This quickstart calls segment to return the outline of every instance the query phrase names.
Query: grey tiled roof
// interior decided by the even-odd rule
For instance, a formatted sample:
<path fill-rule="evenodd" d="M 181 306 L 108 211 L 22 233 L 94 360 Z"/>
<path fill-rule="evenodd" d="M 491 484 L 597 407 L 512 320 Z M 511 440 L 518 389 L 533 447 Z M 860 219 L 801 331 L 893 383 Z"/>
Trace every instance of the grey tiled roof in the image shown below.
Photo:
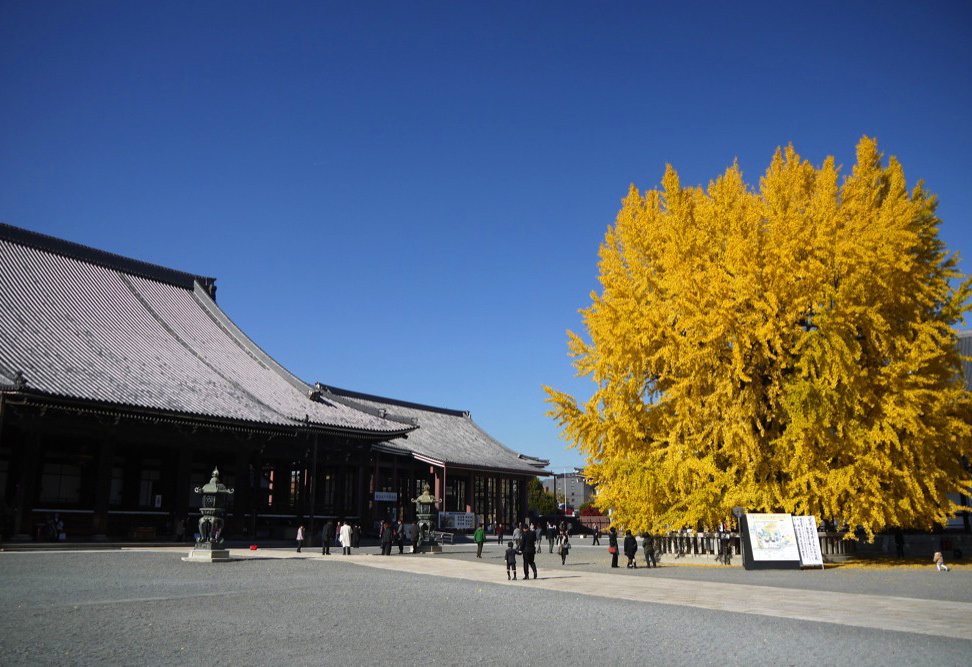
<path fill-rule="evenodd" d="M 26 382 L 25 392 L 123 407 L 274 426 L 323 428 L 344 433 L 391 438 L 411 430 L 411 426 L 326 399 L 316 401 L 309 398 L 310 387 L 282 368 L 231 322 L 209 295 L 214 280 L 147 264 L 0 224 L 0 389 L 16 388 L 18 372 Z"/>
<path fill-rule="evenodd" d="M 440 408 L 370 395 L 331 387 L 324 387 L 325 395 L 352 405 L 358 405 L 377 411 L 383 411 L 388 416 L 412 421 L 420 427 L 404 440 L 382 443 L 385 449 L 406 454 L 410 453 L 435 462 L 468 468 L 489 470 L 494 469 L 536 475 L 547 474 L 544 468 L 549 465 L 548 461 L 519 454 L 500 443 L 480 428 L 471 418 L 468 412 Z"/>

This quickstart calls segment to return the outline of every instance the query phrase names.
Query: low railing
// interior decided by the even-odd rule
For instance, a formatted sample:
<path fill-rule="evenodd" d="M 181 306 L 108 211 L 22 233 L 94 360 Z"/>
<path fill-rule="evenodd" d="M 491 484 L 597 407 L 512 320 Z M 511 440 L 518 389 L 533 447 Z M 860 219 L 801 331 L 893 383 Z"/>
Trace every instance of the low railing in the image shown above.
<path fill-rule="evenodd" d="M 653 536 L 656 554 L 677 558 L 688 556 L 709 556 L 713 558 L 724 558 L 727 553 L 731 556 L 739 554 L 739 536 L 734 533 L 711 533 L 707 532 L 693 533 L 682 531 Z"/>
<path fill-rule="evenodd" d="M 450 532 L 440 531 L 433 531 L 432 533 L 436 541 L 442 544 L 450 544 L 450 545 L 454 543 L 454 534 Z"/>
<path fill-rule="evenodd" d="M 666 534 L 653 536 L 656 555 L 672 558 L 692 557 L 710 557 L 718 562 L 730 563 L 732 557 L 741 555 L 739 534 L 735 533 L 673 531 Z M 829 532 L 818 532 L 822 557 L 827 561 L 841 561 L 853 556 L 856 550 L 856 541 L 844 539 L 847 533 Z"/>

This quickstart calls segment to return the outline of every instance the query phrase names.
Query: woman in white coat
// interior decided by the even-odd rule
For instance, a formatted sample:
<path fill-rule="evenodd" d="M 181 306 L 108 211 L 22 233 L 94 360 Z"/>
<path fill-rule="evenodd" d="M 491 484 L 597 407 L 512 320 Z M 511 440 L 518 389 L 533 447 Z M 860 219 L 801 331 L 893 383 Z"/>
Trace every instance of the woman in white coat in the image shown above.
<path fill-rule="evenodd" d="M 342 546 L 344 555 L 351 555 L 352 532 L 350 522 L 345 522 L 341 527 L 339 533 L 339 539 Z"/>

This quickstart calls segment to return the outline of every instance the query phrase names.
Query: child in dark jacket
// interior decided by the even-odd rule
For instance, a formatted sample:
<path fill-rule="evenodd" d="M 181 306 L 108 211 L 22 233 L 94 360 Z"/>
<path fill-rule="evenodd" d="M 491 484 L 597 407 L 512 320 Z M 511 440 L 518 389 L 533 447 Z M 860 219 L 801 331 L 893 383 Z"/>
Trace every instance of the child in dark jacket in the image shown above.
<path fill-rule="evenodd" d="M 517 570 L 516 567 L 516 551 L 514 547 L 514 542 L 508 542 L 508 547 L 505 553 L 505 557 L 507 569 L 507 575 L 509 581 L 511 579 L 516 580 L 517 576 L 516 575 Z"/>

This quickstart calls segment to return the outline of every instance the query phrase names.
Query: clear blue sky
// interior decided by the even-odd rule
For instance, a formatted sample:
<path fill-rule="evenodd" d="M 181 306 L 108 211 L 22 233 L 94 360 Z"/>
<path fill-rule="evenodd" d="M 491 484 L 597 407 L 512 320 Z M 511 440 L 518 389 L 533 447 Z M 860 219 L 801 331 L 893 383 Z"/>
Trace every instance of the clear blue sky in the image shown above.
<path fill-rule="evenodd" d="M 849 169 L 859 137 L 875 136 L 883 152 L 901 159 L 910 185 L 920 178 L 941 198 L 942 235 L 951 250 L 972 254 L 972 2 L 778 3 L 733 3 L 457 2 L 302 3 L 240 2 L 4 2 L 0 9 L 0 221 L 171 267 L 218 277 L 218 303 L 268 352 L 304 380 L 469 411 L 483 428 L 515 450 L 551 459 L 555 468 L 582 464 L 544 413 L 542 383 L 588 397 L 591 384 L 574 378 L 564 343 L 596 285 L 598 246 L 631 182 L 643 189 L 657 186 L 667 162 L 677 167 L 685 184 L 704 184 L 737 158 L 748 181 L 756 183 L 778 145 L 789 143 L 817 165 L 830 153 Z"/>

